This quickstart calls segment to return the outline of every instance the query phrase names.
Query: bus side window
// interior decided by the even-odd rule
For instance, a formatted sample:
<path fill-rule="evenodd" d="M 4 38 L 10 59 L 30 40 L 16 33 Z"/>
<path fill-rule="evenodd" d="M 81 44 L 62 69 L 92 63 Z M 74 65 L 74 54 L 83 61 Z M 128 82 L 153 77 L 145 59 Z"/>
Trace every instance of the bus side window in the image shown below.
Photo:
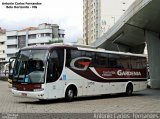
<path fill-rule="evenodd" d="M 109 68 L 118 68 L 118 55 L 114 54 L 109 54 Z"/>
<path fill-rule="evenodd" d="M 103 53 L 96 53 L 95 56 L 95 67 L 100 68 L 100 67 L 107 68 L 108 68 L 108 56 L 110 55 Z"/>
<path fill-rule="evenodd" d="M 120 55 L 120 58 L 118 62 L 119 62 L 119 66 L 121 66 L 118 68 L 125 68 L 126 69 L 131 68 L 130 61 L 130 56 L 124 55 Z"/>
<path fill-rule="evenodd" d="M 142 69 L 146 68 L 147 67 L 146 63 L 147 65 L 147 61 L 146 58 L 142 57 L 139 57 L 140 67 Z"/>
<path fill-rule="evenodd" d="M 139 59 L 137 56 L 131 56 L 130 60 L 132 67 L 132 69 L 139 69 L 140 64 Z"/>
<path fill-rule="evenodd" d="M 96 66 L 95 65 L 95 53 L 93 52 L 85 52 L 85 56 L 91 58 L 91 62 L 89 66 L 92 67 Z"/>

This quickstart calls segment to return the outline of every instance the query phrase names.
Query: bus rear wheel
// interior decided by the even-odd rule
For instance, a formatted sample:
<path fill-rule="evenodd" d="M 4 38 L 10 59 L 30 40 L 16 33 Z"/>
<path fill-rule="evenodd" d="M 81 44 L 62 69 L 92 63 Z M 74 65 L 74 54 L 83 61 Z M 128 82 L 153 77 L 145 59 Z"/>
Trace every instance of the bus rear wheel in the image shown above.
<path fill-rule="evenodd" d="M 73 101 L 75 95 L 73 94 L 75 94 L 73 88 L 67 88 L 65 95 L 65 97 L 66 101 L 70 102 Z"/>
<path fill-rule="evenodd" d="M 126 94 L 127 96 L 131 96 L 133 92 L 133 86 L 130 82 L 127 86 L 126 90 Z"/>

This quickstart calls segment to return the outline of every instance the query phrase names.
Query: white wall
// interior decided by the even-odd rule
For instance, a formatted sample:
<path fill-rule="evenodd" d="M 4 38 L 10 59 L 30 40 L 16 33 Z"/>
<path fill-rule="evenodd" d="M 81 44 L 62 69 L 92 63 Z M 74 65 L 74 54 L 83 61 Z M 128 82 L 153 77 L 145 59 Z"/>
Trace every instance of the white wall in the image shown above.
<path fill-rule="evenodd" d="M 7 48 L 5 42 L 6 44 L 6 35 L 4 34 L 0 34 L 0 53 L 0 58 L 5 58 L 6 60 L 6 50 Z M 1 44 L 3 41 L 4 43 L 5 44 Z M 5 51 L 5 53 L 2 52 Z"/>

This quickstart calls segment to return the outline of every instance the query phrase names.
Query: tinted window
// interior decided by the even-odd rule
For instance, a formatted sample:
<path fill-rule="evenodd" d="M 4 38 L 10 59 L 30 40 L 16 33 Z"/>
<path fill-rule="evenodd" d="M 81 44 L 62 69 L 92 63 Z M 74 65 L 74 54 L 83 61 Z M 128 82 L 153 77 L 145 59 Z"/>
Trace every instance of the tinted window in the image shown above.
<path fill-rule="evenodd" d="M 85 57 L 90 57 L 91 59 L 90 67 L 93 67 L 95 62 L 95 53 L 93 52 L 87 52 L 89 51 L 85 52 Z"/>
<path fill-rule="evenodd" d="M 95 67 L 103 67 L 107 68 L 108 66 L 108 54 L 104 53 L 96 53 L 95 63 Z"/>
<path fill-rule="evenodd" d="M 145 68 L 147 63 L 145 62 L 147 62 L 145 57 L 140 57 L 132 56 L 131 59 L 131 64 L 133 69 L 141 69 Z"/>
<path fill-rule="evenodd" d="M 130 61 L 130 56 L 122 55 L 120 55 L 120 59 L 118 60 L 118 64 L 120 68 L 131 68 Z"/>
<path fill-rule="evenodd" d="M 141 66 L 142 69 L 147 67 L 147 59 L 144 57 L 139 57 L 139 59 L 142 65 L 141 64 L 142 68 Z"/>
<path fill-rule="evenodd" d="M 70 64 L 72 60 L 78 57 L 81 57 L 81 52 L 77 50 L 68 50 L 67 48 L 66 52 L 67 50 L 66 55 L 66 66 L 69 67 L 70 67 Z"/>
<path fill-rule="evenodd" d="M 61 74 L 63 69 L 64 59 L 64 50 L 62 49 L 57 49 L 59 50 L 54 50 L 51 52 L 48 64 L 48 70 L 47 74 L 48 72 L 47 77 L 47 82 L 52 82 L 58 80 L 58 78 L 59 78 Z"/>
<path fill-rule="evenodd" d="M 82 56 L 81 51 L 75 50 L 71 50 L 71 59 L 78 58 L 76 57 L 81 57 Z"/>
<path fill-rule="evenodd" d="M 121 65 L 118 60 L 119 60 L 120 56 L 121 55 L 109 54 L 109 67 L 112 68 L 117 68 L 121 67 Z"/>
<path fill-rule="evenodd" d="M 78 58 L 82 57 L 82 51 L 75 50 L 71 50 L 71 61 L 76 58 Z M 82 68 L 84 66 L 79 63 L 84 61 L 82 60 L 84 59 L 78 59 L 80 60 L 77 60 L 74 64 L 75 67 Z M 74 67 L 72 66 L 71 66 L 72 68 Z"/>
<path fill-rule="evenodd" d="M 79 67 L 83 67 L 84 66 L 79 63 L 81 62 L 86 62 L 89 60 L 84 58 L 85 57 L 91 58 L 91 60 L 89 61 L 91 61 L 90 65 L 91 67 L 94 57 L 94 52 L 83 51 L 79 50 L 67 50 L 67 51 L 66 66 L 69 67 L 70 67 L 70 64 L 73 59 L 82 57 L 82 59 L 78 59 L 75 63 L 75 66 L 81 68 Z"/>

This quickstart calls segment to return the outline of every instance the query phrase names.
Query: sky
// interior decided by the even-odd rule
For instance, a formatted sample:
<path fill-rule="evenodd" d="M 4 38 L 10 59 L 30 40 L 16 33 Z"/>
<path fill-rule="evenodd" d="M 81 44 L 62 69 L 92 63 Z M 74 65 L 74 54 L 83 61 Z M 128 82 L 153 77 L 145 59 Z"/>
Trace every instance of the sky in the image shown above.
<path fill-rule="evenodd" d="M 60 27 L 60 29 L 64 29 L 65 31 L 65 42 L 76 42 L 78 38 L 79 39 L 83 37 L 83 0 L 1 0 L 0 3 L 0 27 L 4 28 L 8 31 L 13 30 L 19 30 L 28 27 L 32 26 L 35 27 L 42 23 L 47 23 L 58 24 Z M 2 2 L 40 2 L 43 4 L 39 6 L 36 6 L 39 8 L 35 9 L 32 8 L 28 9 L 7 9 L 5 5 L 2 5 Z"/>

